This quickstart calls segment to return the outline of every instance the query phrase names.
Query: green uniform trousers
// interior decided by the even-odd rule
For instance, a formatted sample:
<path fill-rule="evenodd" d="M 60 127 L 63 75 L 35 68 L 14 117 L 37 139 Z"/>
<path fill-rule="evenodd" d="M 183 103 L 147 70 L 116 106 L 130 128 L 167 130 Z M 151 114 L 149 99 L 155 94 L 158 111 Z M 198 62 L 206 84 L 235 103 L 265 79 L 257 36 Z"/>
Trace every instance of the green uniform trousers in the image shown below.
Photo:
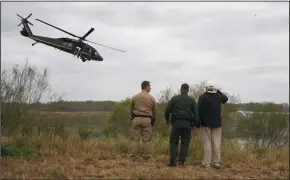
<path fill-rule="evenodd" d="M 190 142 L 191 136 L 191 128 L 189 127 L 176 127 L 172 126 L 172 128 L 170 136 L 170 162 L 175 163 L 176 163 L 178 156 L 178 161 L 181 162 L 185 162 L 186 159 L 188 155 L 188 150 Z M 181 138 L 181 146 L 179 154 L 178 153 L 178 147 L 180 136 Z"/>

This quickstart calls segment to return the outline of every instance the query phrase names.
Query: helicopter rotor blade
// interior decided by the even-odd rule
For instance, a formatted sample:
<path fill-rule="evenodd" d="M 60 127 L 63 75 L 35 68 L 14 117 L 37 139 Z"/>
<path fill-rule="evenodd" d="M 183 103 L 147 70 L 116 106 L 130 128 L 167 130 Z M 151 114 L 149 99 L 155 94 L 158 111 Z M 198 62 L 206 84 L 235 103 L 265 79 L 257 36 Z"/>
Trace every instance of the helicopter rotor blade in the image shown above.
<path fill-rule="evenodd" d="M 30 15 L 25 18 L 26 19 L 27 19 L 33 14 L 31 13 Z"/>
<path fill-rule="evenodd" d="M 36 20 L 41 22 L 45 24 L 55 28 L 61 31 L 70 35 L 74 37 L 81 38 L 77 36 L 64 30 L 52 25 L 45 22 L 41 20 L 37 19 Z"/>
<path fill-rule="evenodd" d="M 23 17 L 18 14 L 16 15 L 22 19 L 25 19 Z M 19 27 L 22 23 L 22 22 L 18 25 Z"/>
<path fill-rule="evenodd" d="M 125 51 L 117 49 L 107 46 L 97 43 L 87 40 L 83 40 L 85 41 L 89 41 L 88 42 L 102 46 L 112 49 L 123 52 L 125 52 Z"/>
<path fill-rule="evenodd" d="M 18 14 L 16 15 L 18 16 L 22 19 L 26 19 L 24 18 Z"/>
<path fill-rule="evenodd" d="M 26 20 L 32 15 L 32 13 L 25 18 Z M 28 21 L 27 20 L 28 23 L 29 24 L 33 26 L 33 24 Z"/>
<path fill-rule="evenodd" d="M 94 28 L 91 28 L 81 39 L 83 40 L 90 34 L 94 31 Z"/>

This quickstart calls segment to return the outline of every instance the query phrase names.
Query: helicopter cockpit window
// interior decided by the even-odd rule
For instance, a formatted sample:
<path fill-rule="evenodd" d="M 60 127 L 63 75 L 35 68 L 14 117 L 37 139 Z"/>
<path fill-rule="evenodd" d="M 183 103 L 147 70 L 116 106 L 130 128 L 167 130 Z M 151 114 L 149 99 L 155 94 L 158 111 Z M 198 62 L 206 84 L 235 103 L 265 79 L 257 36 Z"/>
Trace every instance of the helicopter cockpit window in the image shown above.
<path fill-rule="evenodd" d="M 93 52 L 92 51 L 92 48 L 89 48 L 89 53 Z"/>
<path fill-rule="evenodd" d="M 69 44 L 67 42 L 63 42 L 63 45 L 66 46 Z"/>
<path fill-rule="evenodd" d="M 68 43 L 68 45 L 66 45 L 70 48 L 74 45 L 72 43 Z"/>
<path fill-rule="evenodd" d="M 99 55 L 97 51 L 95 51 L 95 55 L 98 56 Z"/>

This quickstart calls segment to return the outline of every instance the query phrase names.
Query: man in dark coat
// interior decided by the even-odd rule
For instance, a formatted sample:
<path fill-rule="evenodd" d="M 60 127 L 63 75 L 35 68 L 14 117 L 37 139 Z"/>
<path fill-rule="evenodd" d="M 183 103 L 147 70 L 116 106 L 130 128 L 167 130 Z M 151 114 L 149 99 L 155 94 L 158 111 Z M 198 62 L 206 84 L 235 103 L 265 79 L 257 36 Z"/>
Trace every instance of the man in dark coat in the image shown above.
<path fill-rule="evenodd" d="M 189 84 L 182 84 L 181 89 L 181 94 L 173 97 L 169 102 L 166 109 L 165 114 L 165 118 L 167 125 L 170 121 L 172 127 L 170 137 L 170 158 L 168 166 L 175 167 L 177 163 L 177 156 L 178 158 L 178 163 L 180 166 L 184 166 L 184 163 L 188 155 L 188 150 L 190 142 L 191 136 L 191 129 L 195 126 L 199 124 L 197 105 L 193 97 L 188 96 L 189 88 Z M 181 138 L 181 148 L 178 156 L 178 146 L 180 136 Z M 169 117 L 171 113 L 171 118 Z"/>
<path fill-rule="evenodd" d="M 221 126 L 222 128 L 221 119 L 221 104 L 225 104 L 228 100 L 228 97 L 214 87 L 215 86 L 208 85 L 206 88 L 206 92 L 199 97 L 198 101 L 198 105 L 201 129 L 202 140 L 204 145 L 204 158 L 202 164 L 206 167 L 210 167 L 211 162 L 214 168 L 220 168 L 220 155 L 221 133 Z"/>

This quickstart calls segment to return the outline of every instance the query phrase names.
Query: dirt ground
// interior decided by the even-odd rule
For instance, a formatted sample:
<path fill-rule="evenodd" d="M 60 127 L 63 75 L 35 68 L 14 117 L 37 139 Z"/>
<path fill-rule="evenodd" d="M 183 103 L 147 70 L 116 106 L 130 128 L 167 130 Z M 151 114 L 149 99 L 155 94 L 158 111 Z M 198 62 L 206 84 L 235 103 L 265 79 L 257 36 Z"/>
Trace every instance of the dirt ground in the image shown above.
<path fill-rule="evenodd" d="M 278 162 L 269 166 L 267 163 L 260 166 L 254 166 L 245 162 L 243 162 L 232 164 L 223 163 L 221 169 L 216 169 L 212 168 L 208 169 L 200 166 L 200 162 L 187 162 L 186 167 L 185 168 L 175 167 L 177 168 L 167 167 L 167 156 L 160 156 L 150 159 L 150 161 L 146 163 L 141 160 L 134 162 L 130 161 L 128 157 L 122 156 L 112 159 L 108 157 L 98 157 L 76 158 L 67 156 L 67 157 L 52 158 L 35 161 L 29 161 L 12 158 L 2 158 L 1 167 L 2 169 L 1 178 L 9 179 L 13 179 L 17 178 L 24 179 L 55 178 L 78 179 L 90 178 L 94 179 L 98 178 L 103 179 L 111 178 L 126 179 L 188 179 L 210 179 L 208 178 L 228 179 L 289 179 L 289 166 Z"/>

